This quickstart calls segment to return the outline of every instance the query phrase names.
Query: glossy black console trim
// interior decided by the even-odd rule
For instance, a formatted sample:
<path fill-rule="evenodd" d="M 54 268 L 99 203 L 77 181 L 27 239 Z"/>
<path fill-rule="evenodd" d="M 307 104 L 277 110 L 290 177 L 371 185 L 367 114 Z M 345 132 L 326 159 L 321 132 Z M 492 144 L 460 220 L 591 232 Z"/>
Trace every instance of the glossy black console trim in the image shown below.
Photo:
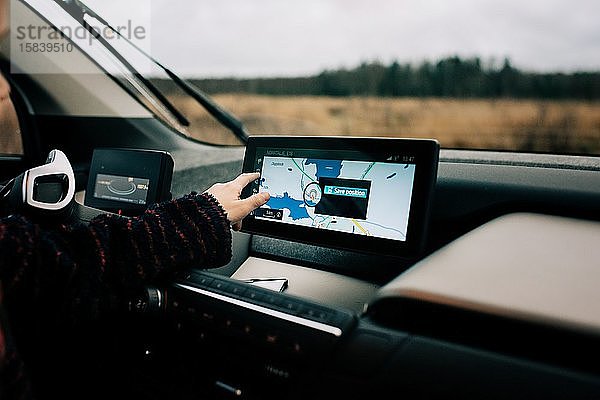
<path fill-rule="evenodd" d="M 304 318 L 289 314 L 276 310 L 221 294 L 187 285 L 178 283 L 174 286 L 193 292 L 240 307 L 267 315 L 267 316 L 279 319 L 330 334 L 336 337 L 340 337 L 343 333 L 340 328 Z"/>

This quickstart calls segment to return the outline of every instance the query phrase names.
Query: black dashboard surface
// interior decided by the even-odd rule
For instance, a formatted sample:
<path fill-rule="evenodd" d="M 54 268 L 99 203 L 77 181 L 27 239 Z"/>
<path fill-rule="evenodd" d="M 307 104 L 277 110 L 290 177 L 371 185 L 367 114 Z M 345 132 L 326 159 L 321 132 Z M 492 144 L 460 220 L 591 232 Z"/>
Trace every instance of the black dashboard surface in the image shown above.
<path fill-rule="evenodd" d="M 189 358 L 184 364 L 191 379 L 197 373 L 220 381 L 250 386 L 259 393 L 255 398 L 301 398 L 305 396 L 319 397 L 358 398 L 390 390 L 403 392 L 418 398 L 447 398 L 450 393 L 463 397 L 510 398 L 528 397 L 559 398 L 590 398 L 600 393 L 600 375 L 582 365 L 589 360 L 567 365 L 554 360 L 523 353 L 516 341 L 508 341 L 508 347 L 494 348 L 470 339 L 459 340 L 447 332 L 455 322 L 445 308 L 429 309 L 444 323 L 433 330 L 407 325 L 394 325 L 358 312 L 356 324 L 332 347 L 333 353 L 325 359 L 310 361 L 301 357 L 293 361 L 279 352 L 269 350 L 269 344 L 260 345 L 227 335 L 217 339 L 195 313 L 175 322 L 184 326 L 175 354 L 186 360 L 186 354 L 195 354 L 211 361 L 209 371 Z M 600 215 L 600 161 L 591 157 L 530 156 L 489 152 L 442 150 L 432 212 L 429 239 L 423 255 L 416 260 L 340 250 L 262 236 L 234 232 L 234 257 L 229 265 L 210 271 L 226 278 L 232 276 L 249 257 L 280 262 L 320 271 L 349 276 L 374 285 L 385 285 L 420 261 L 474 229 L 500 216 L 523 211 L 594 220 Z M 241 172 L 243 149 L 222 149 L 224 157 L 219 157 L 220 150 L 206 148 L 206 158 L 198 157 L 198 152 L 174 151 L 175 169 L 173 184 L 174 196 L 205 189 L 212 183 L 231 179 Z M 501 322 L 496 333 L 501 335 L 509 325 Z M 306 380 L 319 383 L 318 387 L 306 387 Z M 532 338 L 544 336 L 548 331 L 541 330 Z M 216 311 L 227 314 L 229 309 L 216 307 Z M 257 375 L 248 373 L 249 369 L 265 372 Z M 198 341 L 200 336 L 217 340 Z M 295 377 L 282 380 L 280 375 Z M 416 308 L 405 308 L 407 314 Z M 283 335 L 284 340 L 295 337 Z"/>
<path fill-rule="evenodd" d="M 415 317 L 415 309 L 424 319 L 441 322 L 428 330 L 416 325 L 391 323 L 385 318 L 359 312 L 357 324 L 336 346 L 331 358 L 318 360 L 319 368 L 289 362 L 270 353 L 265 362 L 290 374 L 297 373 L 298 381 L 290 379 L 284 391 L 278 392 L 279 398 L 301 398 L 308 395 L 317 398 L 359 398 L 388 391 L 402 392 L 413 398 L 445 398 L 449 396 L 499 398 L 592 398 L 600 393 L 600 376 L 592 369 L 587 368 L 591 360 L 573 358 L 567 363 L 560 359 L 522 351 L 526 347 L 513 336 L 503 341 L 504 348 L 487 345 L 512 329 L 524 333 L 525 327 L 506 321 L 498 323 L 462 315 L 457 316 L 445 307 L 411 307 L 405 302 L 406 308 L 388 310 L 398 319 Z M 407 259 L 342 250 L 269 237 L 236 233 L 234 237 L 235 255 L 231 264 L 213 272 L 231 277 L 248 258 L 268 260 L 352 277 L 377 285 L 384 286 L 424 259 L 476 228 L 501 216 L 524 211 L 579 219 L 598 220 L 600 192 L 600 160 L 590 157 L 565 157 L 470 151 L 442 150 L 431 220 L 431 232 L 425 254 L 418 259 Z M 459 320 L 472 327 L 478 323 L 489 324 L 495 331 L 476 331 L 489 336 L 483 342 L 467 335 L 461 337 L 451 334 Z M 549 335 L 552 329 L 541 328 L 532 331 L 531 340 Z M 553 343 L 537 340 L 544 353 L 553 353 Z M 322 383 L 316 387 L 305 387 L 302 378 Z M 243 340 L 225 341 L 225 346 L 236 344 L 244 347 Z M 250 364 L 241 363 L 241 371 Z M 510 246 L 503 249 L 510 255 Z"/>

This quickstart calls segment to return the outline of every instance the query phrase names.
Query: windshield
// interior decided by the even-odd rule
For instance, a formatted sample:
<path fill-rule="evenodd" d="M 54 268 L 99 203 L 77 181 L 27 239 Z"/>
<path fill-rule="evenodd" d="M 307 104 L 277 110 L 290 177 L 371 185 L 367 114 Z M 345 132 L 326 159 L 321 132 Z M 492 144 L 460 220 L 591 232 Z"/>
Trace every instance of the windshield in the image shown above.
<path fill-rule="evenodd" d="M 374 2 L 346 0 L 309 0 L 302 2 L 282 2 L 277 0 L 208 2 L 153 0 L 151 4 L 151 56 L 208 94 L 242 121 L 250 134 L 353 135 L 437 138 L 443 147 L 582 154 L 600 154 L 600 28 L 600 3 L 594 0 L 544 0 L 522 1 L 461 0 L 457 1 L 381 0 Z M 152 81 L 190 123 L 185 133 L 196 139 L 220 144 L 240 144 L 239 140 L 168 77 L 156 69 L 148 72 Z M 119 1 L 88 1 L 84 2 L 113 24 L 122 24 L 136 15 L 135 6 L 122 9 Z"/>

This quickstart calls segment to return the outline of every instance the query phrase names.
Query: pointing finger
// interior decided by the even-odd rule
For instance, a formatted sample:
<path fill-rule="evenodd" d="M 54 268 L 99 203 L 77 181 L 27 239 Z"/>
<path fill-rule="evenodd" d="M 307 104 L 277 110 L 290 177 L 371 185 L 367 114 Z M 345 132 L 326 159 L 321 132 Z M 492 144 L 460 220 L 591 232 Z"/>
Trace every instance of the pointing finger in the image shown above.
<path fill-rule="evenodd" d="M 260 173 L 256 172 L 257 173 L 247 173 L 241 174 L 236 178 L 233 181 L 241 190 L 251 182 L 259 178 L 260 177 Z"/>

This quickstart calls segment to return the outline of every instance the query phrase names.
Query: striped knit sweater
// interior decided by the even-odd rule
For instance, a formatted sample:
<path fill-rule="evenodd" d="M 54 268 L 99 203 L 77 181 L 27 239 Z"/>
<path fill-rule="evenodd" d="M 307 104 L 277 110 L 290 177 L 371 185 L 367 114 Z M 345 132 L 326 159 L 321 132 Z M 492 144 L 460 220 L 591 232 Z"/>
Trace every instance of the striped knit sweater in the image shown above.
<path fill-rule="evenodd" d="M 176 270 L 191 267 L 204 268 L 225 265 L 231 259 L 231 230 L 224 211 L 212 195 L 193 193 L 178 199 L 152 206 L 140 217 L 128 218 L 110 214 L 99 216 L 86 225 L 64 225 L 43 228 L 20 216 L 10 216 L 0 220 L 0 399 L 25 399 L 34 397 L 24 364 L 15 345 L 19 325 L 30 327 L 45 321 L 62 324 L 75 324 L 101 316 L 105 312 L 122 307 L 129 298 L 146 284 L 167 277 Z M 10 335 L 9 324 L 14 335 Z"/>

